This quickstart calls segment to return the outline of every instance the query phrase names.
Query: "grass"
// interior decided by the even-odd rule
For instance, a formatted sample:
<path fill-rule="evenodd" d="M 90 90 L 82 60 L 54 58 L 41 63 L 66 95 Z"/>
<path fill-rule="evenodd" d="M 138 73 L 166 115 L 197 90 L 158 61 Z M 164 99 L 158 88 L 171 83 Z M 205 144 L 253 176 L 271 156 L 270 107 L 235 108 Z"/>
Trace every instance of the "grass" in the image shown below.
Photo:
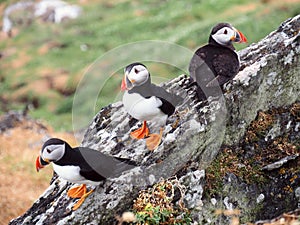
<path fill-rule="evenodd" d="M 18 27 L 18 34 L 10 39 L 3 39 L 0 44 L 0 49 L 4 56 L 1 60 L 0 80 L 3 80 L 0 89 L 0 94 L 7 103 L 0 105 L 2 111 L 22 108 L 34 98 L 39 101 L 39 107 L 31 112 L 32 117 L 44 119 L 57 129 L 71 130 L 72 124 L 71 116 L 72 98 L 79 80 L 89 66 L 100 56 L 121 45 L 143 40 L 159 40 L 171 42 L 193 50 L 206 43 L 211 27 L 219 21 L 228 21 L 243 32 L 247 37 L 250 44 L 259 40 L 278 27 L 280 23 L 290 17 L 297 15 L 300 11 L 299 1 L 291 1 L 283 2 L 274 0 L 267 3 L 257 0 L 200 1 L 196 0 L 188 1 L 131 1 L 127 0 L 107 2 L 100 0 L 87 3 L 82 2 L 83 14 L 79 19 L 60 24 L 44 24 L 40 21 L 34 20 L 30 26 L 24 27 Z M 119 89 L 119 85 L 122 77 L 122 72 L 118 71 L 116 75 L 106 85 L 97 104 L 98 109 L 114 101 Z M 29 86 L 36 81 L 45 79 L 45 70 L 49 76 L 61 76 L 59 71 L 63 71 L 68 78 L 65 84 L 65 91 L 53 89 L 50 85 L 43 91 L 37 91 L 34 85 Z M 171 66 L 167 67 L 152 65 L 151 74 L 163 74 L 163 77 L 171 78 L 176 76 L 180 73 Z M 10 3 L 1 2 L 1 10 Z M 239 49 L 246 47 L 245 45 L 235 46 Z M 106 74 L 102 75 L 100 70 L 98 76 L 109 76 Z M 76 0 L 68 2 L 79 4 Z M 22 13 L 16 15 L 22 18 Z M 51 89 L 52 94 L 48 94 Z"/>

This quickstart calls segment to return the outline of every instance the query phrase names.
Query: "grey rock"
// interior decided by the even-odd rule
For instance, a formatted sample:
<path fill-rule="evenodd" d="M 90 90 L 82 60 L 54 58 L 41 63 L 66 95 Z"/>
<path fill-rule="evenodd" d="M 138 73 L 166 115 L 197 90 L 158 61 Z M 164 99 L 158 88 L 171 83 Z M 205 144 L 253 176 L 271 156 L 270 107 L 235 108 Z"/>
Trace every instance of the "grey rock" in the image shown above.
<path fill-rule="evenodd" d="M 192 209 L 200 209 L 203 207 L 202 198 L 203 190 L 203 186 L 205 175 L 205 171 L 203 170 L 195 170 L 197 171 L 190 172 L 180 178 L 179 181 L 182 184 L 186 187 L 188 187 L 188 188 L 185 194 L 185 199 L 184 197 L 186 207 Z"/>
<path fill-rule="evenodd" d="M 280 159 L 280 160 L 268 165 L 263 167 L 262 170 L 273 170 L 277 169 L 281 167 L 285 164 L 289 162 L 290 160 L 294 160 L 298 158 L 299 156 L 299 154 L 295 154 L 295 155 L 288 156 L 283 158 L 284 159 Z"/>

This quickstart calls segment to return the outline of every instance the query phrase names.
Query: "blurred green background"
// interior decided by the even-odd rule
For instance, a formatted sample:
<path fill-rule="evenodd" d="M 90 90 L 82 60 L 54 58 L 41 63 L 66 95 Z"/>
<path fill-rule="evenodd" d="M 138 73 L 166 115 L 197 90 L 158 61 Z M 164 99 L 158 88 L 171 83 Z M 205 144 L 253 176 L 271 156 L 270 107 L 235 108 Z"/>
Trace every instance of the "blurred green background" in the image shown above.
<path fill-rule="evenodd" d="M 31 104 L 30 116 L 46 121 L 57 130 L 72 130 L 72 108 L 73 98 L 77 85 L 87 68 L 99 57 L 112 49 L 125 44 L 145 40 L 156 40 L 167 41 L 193 50 L 206 43 L 211 29 L 218 22 L 229 22 L 245 34 L 248 39 L 248 44 L 236 45 L 237 49 L 244 48 L 254 42 L 258 41 L 277 28 L 283 21 L 300 13 L 300 0 L 201 0 L 177 1 L 145 0 L 141 1 L 133 0 L 116 0 L 112 1 L 96 0 L 74 0 L 65 2 L 78 5 L 83 9 L 80 17 L 74 20 L 65 21 L 59 24 L 44 22 L 40 19 L 35 19 L 26 24 L 21 22 L 28 17 L 28 12 L 20 10 L 10 16 L 15 22 L 11 39 L 2 34 L 0 46 L 1 55 L 0 64 L 0 109 L 2 114 L 10 110 L 22 110 L 26 104 Z M 119 87 L 123 75 L 121 70 L 114 75 L 110 77 L 105 89 L 101 90 L 101 99 L 96 103 L 98 109 L 112 102 L 120 91 Z M 163 76 L 169 79 L 180 75 L 182 71 L 167 65 L 151 64 L 150 68 L 151 74 Z M 5 8 L 18 1 L 0 1 L 0 11 L 3 15 Z M 106 76 L 100 72 L 98 76 Z"/>

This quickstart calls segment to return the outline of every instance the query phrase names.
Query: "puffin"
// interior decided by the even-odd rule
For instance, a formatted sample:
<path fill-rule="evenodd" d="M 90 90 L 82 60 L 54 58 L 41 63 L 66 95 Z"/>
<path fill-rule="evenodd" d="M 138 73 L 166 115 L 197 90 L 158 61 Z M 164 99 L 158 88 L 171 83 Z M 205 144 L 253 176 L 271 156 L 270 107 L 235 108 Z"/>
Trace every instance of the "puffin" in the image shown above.
<path fill-rule="evenodd" d="M 167 118 L 173 114 L 175 110 L 175 106 L 184 100 L 180 96 L 169 93 L 163 88 L 151 83 L 150 73 L 145 65 L 139 62 L 135 62 L 126 66 L 124 70 L 124 77 L 122 81 L 121 88 L 124 93 L 122 101 L 125 109 L 132 117 L 140 121 L 143 121 L 142 127 L 129 133 L 132 139 L 142 139 L 146 138 L 146 146 L 151 151 L 155 150 L 161 142 L 164 128 L 166 124 Z M 147 126 L 147 121 L 151 122 L 155 127 L 160 127 L 159 133 L 150 133 L 149 129 Z"/>
<path fill-rule="evenodd" d="M 86 185 L 90 185 L 94 186 L 98 185 L 107 178 L 120 176 L 124 171 L 132 169 L 136 166 L 135 162 L 128 159 L 119 158 L 106 155 L 96 150 L 85 147 L 77 147 L 73 148 L 64 140 L 56 138 L 51 138 L 45 142 L 36 161 L 36 168 L 37 172 L 48 164 L 52 163 L 54 171 L 62 178 L 72 183 L 80 184 L 68 190 L 67 195 L 71 198 L 80 198 L 71 209 L 76 210 L 81 206 L 84 201 L 94 190 L 87 191 Z"/>
<path fill-rule="evenodd" d="M 209 38 L 208 44 L 196 50 L 190 62 L 189 67 L 190 78 L 191 84 L 197 84 L 197 93 L 199 100 L 206 100 L 210 96 L 219 96 L 222 92 L 220 88 L 224 84 L 233 78 L 238 73 L 240 66 L 240 62 L 239 57 L 233 45 L 233 42 L 239 43 L 243 43 L 247 42 L 245 35 L 228 23 L 219 23 L 212 28 Z"/>

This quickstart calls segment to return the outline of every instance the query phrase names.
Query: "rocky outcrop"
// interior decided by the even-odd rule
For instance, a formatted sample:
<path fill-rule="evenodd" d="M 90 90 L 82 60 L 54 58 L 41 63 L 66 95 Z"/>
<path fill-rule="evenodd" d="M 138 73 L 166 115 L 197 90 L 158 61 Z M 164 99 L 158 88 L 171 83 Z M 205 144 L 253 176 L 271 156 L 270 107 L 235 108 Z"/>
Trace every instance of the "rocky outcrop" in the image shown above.
<path fill-rule="evenodd" d="M 71 5 L 63 1 L 59 0 L 51 1 L 43 0 L 38 2 L 30 1 L 20 1 L 10 5 L 5 9 L 3 19 L 3 24 L 2 31 L 12 37 L 12 31 L 14 26 L 18 24 L 18 25 L 22 25 L 26 27 L 30 25 L 36 18 L 40 18 L 46 22 L 60 23 L 65 20 L 76 19 L 81 13 L 81 8 L 76 5 Z M 27 12 L 27 14 L 24 13 Z"/>
<path fill-rule="evenodd" d="M 185 188 L 183 202 L 190 211 L 193 221 L 200 223 L 226 224 L 229 219 L 228 214 L 217 215 L 213 212 L 217 209 L 231 210 L 238 209 L 241 222 L 269 219 L 282 213 L 299 207 L 299 189 L 300 185 L 299 148 L 300 111 L 299 94 L 300 16 L 286 21 L 275 31 L 259 42 L 239 52 L 241 60 L 241 70 L 234 80 L 225 86 L 226 93 L 221 98 L 211 98 L 206 102 L 198 102 L 193 87 L 189 87 L 188 78 L 184 75 L 162 85 L 169 91 L 183 96 L 186 100 L 167 121 L 162 144 L 153 152 L 148 151 L 143 140 L 130 140 L 129 131 L 140 124 L 127 115 L 119 101 L 104 108 L 96 115 L 86 132 L 82 144 L 111 155 L 128 158 L 138 162 L 138 166 L 117 178 L 109 179 L 98 186 L 93 194 L 89 196 L 81 207 L 76 211 L 70 210 L 75 201 L 68 198 L 66 192 L 72 185 L 55 177 L 46 191 L 25 214 L 14 220 L 9 224 L 117 224 L 115 216 L 131 209 L 138 192 L 156 183 L 162 178 L 167 179 L 175 175 Z"/>

